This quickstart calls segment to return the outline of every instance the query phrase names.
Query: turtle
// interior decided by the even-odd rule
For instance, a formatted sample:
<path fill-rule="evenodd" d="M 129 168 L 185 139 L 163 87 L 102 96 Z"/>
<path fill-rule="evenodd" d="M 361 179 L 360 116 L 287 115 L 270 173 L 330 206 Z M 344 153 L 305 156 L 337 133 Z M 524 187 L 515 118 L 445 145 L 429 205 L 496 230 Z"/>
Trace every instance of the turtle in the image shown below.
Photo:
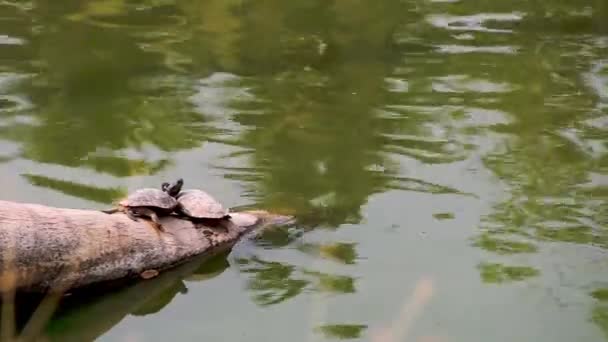
<path fill-rule="evenodd" d="M 135 221 L 140 217 L 146 217 L 150 219 L 154 227 L 160 231 L 165 231 L 158 219 L 158 214 L 165 215 L 169 215 L 175 210 L 178 205 L 176 198 L 159 189 L 151 188 L 144 188 L 138 190 L 119 202 L 117 207 L 101 211 L 107 214 L 112 214 L 118 212 L 124 212 L 130 218 Z"/>
<path fill-rule="evenodd" d="M 181 191 L 181 178 L 176 183 L 172 185 L 164 182 L 161 189 L 172 196 L 178 201 L 178 205 L 175 209 L 176 213 L 177 213 L 192 219 L 205 219 L 218 220 L 230 218 L 229 211 L 220 203 L 214 198 L 203 190 L 195 189 L 190 189 Z"/>

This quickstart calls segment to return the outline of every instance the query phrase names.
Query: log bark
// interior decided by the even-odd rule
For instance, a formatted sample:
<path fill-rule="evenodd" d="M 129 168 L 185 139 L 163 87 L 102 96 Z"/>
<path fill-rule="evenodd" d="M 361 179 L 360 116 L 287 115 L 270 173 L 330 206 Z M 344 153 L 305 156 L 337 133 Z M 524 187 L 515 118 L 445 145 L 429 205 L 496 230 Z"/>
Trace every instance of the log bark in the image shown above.
<path fill-rule="evenodd" d="M 163 271 L 192 258 L 219 249 L 229 248 L 243 235 L 253 230 L 289 222 L 292 218 L 263 211 L 246 211 L 232 214 L 233 219 L 217 227 L 210 227 L 173 216 L 160 217 L 165 232 L 157 232 L 147 220 L 134 221 L 121 213 L 109 215 L 98 211 L 50 207 L 36 204 L 0 201 L 0 291 L 13 290 L 31 292 L 62 292 L 104 282 L 136 277 Z"/>

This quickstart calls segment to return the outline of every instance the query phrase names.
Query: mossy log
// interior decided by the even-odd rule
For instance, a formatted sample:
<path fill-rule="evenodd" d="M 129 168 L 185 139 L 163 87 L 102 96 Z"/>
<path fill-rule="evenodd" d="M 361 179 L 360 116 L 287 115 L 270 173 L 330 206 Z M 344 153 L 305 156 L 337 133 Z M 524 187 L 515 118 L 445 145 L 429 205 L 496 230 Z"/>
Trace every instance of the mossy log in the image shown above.
<path fill-rule="evenodd" d="M 133 221 L 121 213 L 109 215 L 99 211 L 59 208 L 35 204 L 0 201 L 0 291 L 14 290 L 29 292 L 64 292 L 100 283 L 137 277 L 149 277 L 202 254 L 210 253 L 217 249 L 229 248 L 245 233 L 271 225 L 287 223 L 291 217 L 273 214 L 265 211 L 245 211 L 232 214 L 232 219 L 214 228 L 173 216 L 160 217 L 165 232 L 159 232 L 146 220 Z"/>

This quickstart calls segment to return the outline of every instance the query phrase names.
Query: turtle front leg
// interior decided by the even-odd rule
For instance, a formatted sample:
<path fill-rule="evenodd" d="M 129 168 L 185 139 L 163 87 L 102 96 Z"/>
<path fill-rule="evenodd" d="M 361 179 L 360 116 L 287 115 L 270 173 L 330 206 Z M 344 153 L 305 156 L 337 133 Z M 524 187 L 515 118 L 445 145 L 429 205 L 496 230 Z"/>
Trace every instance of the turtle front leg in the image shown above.
<path fill-rule="evenodd" d="M 155 211 L 151 209 L 147 208 L 138 208 L 133 210 L 134 215 L 138 217 L 148 217 L 151 221 L 152 226 L 156 229 L 161 232 L 164 232 L 164 228 L 163 228 L 157 215 Z"/>
<path fill-rule="evenodd" d="M 148 215 L 156 229 L 162 232 L 164 232 L 165 231 L 157 215 L 154 211 L 150 210 L 150 212 Z"/>
<path fill-rule="evenodd" d="M 136 222 L 138 222 L 138 218 L 141 217 L 137 211 L 137 210 L 130 208 L 128 208 L 125 212 L 127 216 L 128 217 L 132 220 Z"/>

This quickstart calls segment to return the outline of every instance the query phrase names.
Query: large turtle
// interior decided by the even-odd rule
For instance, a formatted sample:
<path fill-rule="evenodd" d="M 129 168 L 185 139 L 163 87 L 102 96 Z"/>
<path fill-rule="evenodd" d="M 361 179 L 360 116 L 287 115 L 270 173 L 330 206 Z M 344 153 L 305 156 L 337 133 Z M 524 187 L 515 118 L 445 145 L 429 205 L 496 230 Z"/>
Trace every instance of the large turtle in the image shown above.
<path fill-rule="evenodd" d="M 174 197 L 163 191 L 153 188 L 146 188 L 138 190 L 119 202 L 117 207 L 101 211 L 110 215 L 117 212 L 124 212 L 130 218 L 135 221 L 140 217 L 150 219 L 153 226 L 160 231 L 164 231 L 157 215 L 168 215 L 174 211 L 178 205 L 177 201 Z M 175 187 L 181 187 L 181 184 L 176 184 Z M 179 189 L 176 190 L 179 194 Z"/>
<path fill-rule="evenodd" d="M 161 187 L 163 191 L 177 199 L 178 205 L 175 210 L 179 214 L 186 216 L 192 219 L 205 219 L 218 220 L 230 218 L 229 210 L 227 209 L 213 197 L 204 191 L 197 189 L 190 189 L 181 191 L 181 186 L 183 182 L 180 178 L 175 184 L 163 183 Z"/>

